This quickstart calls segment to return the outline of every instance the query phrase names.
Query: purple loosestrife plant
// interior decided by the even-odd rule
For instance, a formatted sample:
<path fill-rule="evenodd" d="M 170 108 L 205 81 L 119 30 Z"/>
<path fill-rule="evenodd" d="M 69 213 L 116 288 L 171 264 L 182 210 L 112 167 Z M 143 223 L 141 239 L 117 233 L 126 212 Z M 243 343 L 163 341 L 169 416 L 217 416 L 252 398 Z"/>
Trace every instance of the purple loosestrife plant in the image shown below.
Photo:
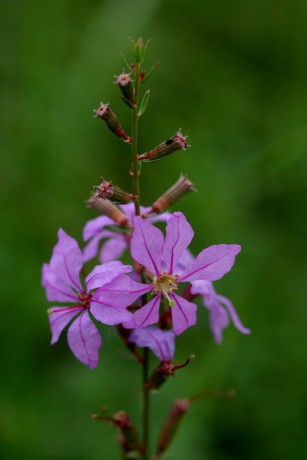
<path fill-rule="evenodd" d="M 114 182 L 102 178 L 94 193 L 88 201 L 88 205 L 99 211 L 100 215 L 87 222 L 83 231 L 85 246 L 81 251 L 76 241 L 60 229 L 50 262 L 43 266 L 42 281 L 48 300 L 59 304 L 48 309 L 53 344 L 57 342 L 63 330 L 68 326 L 67 339 L 70 348 L 79 361 L 91 368 L 97 367 L 99 351 L 102 344 L 98 323 L 116 327 L 124 345 L 133 355 L 142 368 L 142 435 L 123 409 L 113 415 L 94 415 L 95 419 L 109 421 L 119 429 L 118 442 L 124 459 L 160 460 L 168 448 L 181 420 L 190 405 L 197 397 L 183 399 L 174 403 L 162 428 L 154 451 L 150 454 L 150 392 L 161 388 L 174 373 L 188 364 L 193 354 L 181 366 L 173 362 L 175 351 L 175 338 L 196 323 L 196 300 L 199 296 L 209 311 L 210 325 L 216 342 L 222 342 L 222 331 L 229 323 L 229 317 L 241 333 L 247 334 L 251 331 L 244 327 L 230 301 L 215 292 L 212 282 L 220 279 L 230 271 L 241 248 L 238 244 L 222 244 L 210 246 L 194 257 L 188 248 L 195 233 L 183 213 L 178 212 L 171 213 L 168 208 L 174 205 L 187 194 L 196 190 L 191 181 L 184 174 L 148 207 L 142 206 L 140 200 L 140 180 L 142 162 L 148 163 L 178 154 L 190 147 L 180 130 L 157 146 L 142 153 L 138 151 L 139 121 L 147 109 L 150 93 L 148 89 L 141 98 L 141 89 L 158 64 L 154 65 L 148 72 L 144 70 L 143 65 L 148 44 L 141 39 L 130 41 L 133 62 L 115 80 L 122 94 L 121 98 L 131 112 L 131 133 L 127 135 L 109 104 L 103 104 L 95 111 L 96 117 L 101 118 L 112 133 L 125 141 L 124 148 L 131 148 L 131 162 L 132 192 L 127 192 Z M 95 257 L 99 262 L 86 277 L 84 265 Z M 131 257 L 131 265 L 125 265 L 119 260 L 127 250 Z M 150 354 L 159 360 L 159 364 L 151 369 Z M 166 226 L 165 233 L 157 227 L 156 223 Z"/>

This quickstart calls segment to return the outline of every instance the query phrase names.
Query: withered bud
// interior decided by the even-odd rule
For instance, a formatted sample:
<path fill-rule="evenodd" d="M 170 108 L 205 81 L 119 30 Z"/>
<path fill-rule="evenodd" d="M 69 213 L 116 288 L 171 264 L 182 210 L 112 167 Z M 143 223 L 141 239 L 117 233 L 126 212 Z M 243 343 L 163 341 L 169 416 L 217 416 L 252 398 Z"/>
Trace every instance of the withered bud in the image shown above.
<path fill-rule="evenodd" d="M 131 453 L 132 455 L 128 458 L 137 458 L 138 456 L 132 456 L 133 454 L 141 451 L 142 449 L 137 431 L 135 427 L 132 423 L 130 418 L 125 411 L 121 411 L 113 415 L 114 424 L 120 429 L 120 434 L 118 438 L 118 442 L 119 442 L 123 450 L 126 454 Z"/>
<path fill-rule="evenodd" d="M 87 202 L 88 205 L 98 210 L 103 214 L 109 217 L 117 224 L 122 227 L 127 228 L 131 228 L 131 225 L 127 216 L 116 206 L 108 200 L 100 198 L 94 195 Z"/>
<path fill-rule="evenodd" d="M 147 213 L 143 214 L 143 217 L 147 217 L 150 213 L 161 213 L 167 209 L 188 193 L 196 191 L 196 190 L 192 182 L 188 179 L 186 175 L 181 175 L 175 184 L 171 187 L 160 197 L 155 201 L 151 208 Z"/>
<path fill-rule="evenodd" d="M 119 75 L 115 75 L 116 79 L 114 83 L 118 85 L 125 99 L 129 100 L 134 105 L 133 88 L 131 74 L 124 71 Z"/>
<path fill-rule="evenodd" d="M 189 146 L 186 141 L 187 136 L 183 136 L 180 130 L 175 133 L 175 135 L 171 137 L 150 151 L 138 156 L 137 159 L 140 161 L 151 161 L 158 160 L 165 156 L 169 155 L 177 150 L 184 150 Z"/>
<path fill-rule="evenodd" d="M 173 405 L 163 425 L 159 436 L 157 448 L 157 458 L 168 448 L 178 428 L 180 422 L 185 413 L 187 412 L 191 404 L 189 399 L 184 399 L 180 400 L 177 400 Z"/>
<path fill-rule="evenodd" d="M 142 447 L 140 443 L 139 436 L 135 427 L 132 423 L 130 418 L 125 411 L 119 411 L 111 417 L 98 416 L 94 414 L 92 417 L 96 420 L 108 421 L 118 428 L 120 432 L 118 437 L 118 441 L 122 448 L 125 454 L 129 454 L 129 458 L 136 458 L 139 456 L 134 454 L 142 451 Z"/>
<path fill-rule="evenodd" d="M 127 204 L 129 202 L 134 199 L 134 195 L 130 194 L 129 193 L 114 185 L 111 181 L 107 181 L 100 177 L 101 183 L 99 186 L 95 186 L 96 192 L 96 197 L 101 198 L 105 200 L 109 200 L 115 203 L 123 204 Z"/>
<path fill-rule="evenodd" d="M 151 460 L 160 460 L 162 455 L 166 450 L 169 446 L 179 426 L 181 420 L 190 408 L 191 404 L 205 396 L 211 396 L 219 398 L 225 398 L 232 397 L 236 394 L 234 390 L 230 390 L 225 393 L 223 392 L 207 390 L 200 393 L 191 398 L 188 398 L 175 401 L 161 429 L 158 440 L 156 454 L 152 456 Z"/>
<path fill-rule="evenodd" d="M 101 102 L 100 104 L 101 104 L 99 108 L 95 110 L 94 108 L 94 111 L 96 115 L 95 116 L 104 120 L 106 123 L 108 127 L 113 133 L 119 137 L 121 137 L 125 142 L 132 143 L 132 139 L 128 136 L 126 135 L 115 114 L 111 109 L 108 103 L 106 104 L 105 104 Z"/>
<path fill-rule="evenodd" d="M 161 362 L 159 366 L 154 370 L 149 380 L 145 385 L 145 389 L 148 391 L 159 388 L 165 383 L 169 376 L 174 375 L 175 371 L 188 365 L 191 360 L 196 357 L 192 354 L 186 361 L 186 362 L 181 365 L 176 365 L 169 361 L 165 362 Z"/>

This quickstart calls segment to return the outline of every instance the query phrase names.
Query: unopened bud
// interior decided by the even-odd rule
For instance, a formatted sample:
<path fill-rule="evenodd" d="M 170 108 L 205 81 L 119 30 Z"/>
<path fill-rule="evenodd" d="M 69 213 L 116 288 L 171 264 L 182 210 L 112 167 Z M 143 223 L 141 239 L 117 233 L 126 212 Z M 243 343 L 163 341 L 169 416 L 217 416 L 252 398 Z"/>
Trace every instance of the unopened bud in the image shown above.
<path fill-rule="evenodd" d="M 187 412 L 190 406 L 190 399 L 183 399 L 181 400 L 177 400 L 173 405 L 161 430 L 160 435 L 158 440 L 157 453 L 157 458 L 168 448 L 178 428 L 180 422 L 185 413 Z"/>
<path fill-rule="evenodd" d="M 125 99 L 129 100 L 134 105 L 133 88 L 131 74 L 123 71 L 119 76 L 115 75 L 116 80 L 115 82 L 119 87 Z"/>
<path fill-rule="evenodd" d="M 109 105 L 110 104 L 105 104 L 101 102 L 101 103 L 100 107 L 96 110 L 94 110 L 96 117 L 103 119 L 106 123 L 108 127 L 113 133 L 119 137 L 121 137 L 125 142 L 132 143 L 132 139 L 128 136 L 126 135 L 115 114 L 111 109 Z"/>
<path fill-rule="evenodd" d="M 152 213 L 161 213 L 167 209 L 188 193 L 196 191 L 196 190 L 193 184 L 185 175 L 181 175 L 175 184 L 171 187 L 159 198 L 154 203 L 151 208 L 143 217 L 145 217 Z"/>
<path fill-rule="evenodd" d="M 161 362 L 159 366 L 154 370 L 149 380 L 145 385 L 145 389 L 148 391 L 159 388 L 165 383 L 169 376 L 174 375 L 176 370 L 180 369 L 188 365 L 191 359 L 195 359 L 195 355 L 191 355 L 184 364 L 180 365 L 173 364 L 172 362 L 168 361 Z"/>
<path fill-rule="evenodd" d="M 141 451 L 142 449 L 137 431 L 135 427 L 132 423 L 130 418 L 125 411 L 120 411 L 113 416 L 114 423 L 120 430 L 120 436 L 117 438 L 125 454 L 131 453 L 131 457 L 130 455 L 129 458 L 137 458 L 138 455 L 133 456 L 133 454 Z"/>
<path fill-rule="evenodd" d="M 173 375 L 172 367 L 172 363 L 170 362 L 161 362 L 159 366 L 154 370 L 149 380 L 145 385 L 145 388 L 147 391 L 160 388 L 166 381 L 170 375 Z"/>
<path fill-rule="evenodd" d="M 149 39 L 145 44 L 142 38 L 141 36 L 137 41 L 130 38 L 129 38 L 132 55 L 137 63 L 142 63 L 145 57 L 145 55 L 146 49 L 150 41 Z"/>
<path fill-rule="evenodd" d="M 131 227 L 128 217 L 116 206 L 108 200 L 93 196 L 87 202 L 88 205 L 98 210 L 103 214 L 109 217 L 117 224 L 122 227 L 129 228 Z"/>
<path fill-rule="evenodd" d="M 190 408 L 191 404 L 205 396 L 211 396 L 219 398 L 226 398 L 235 396 L 235 390 L 230 390 L 225 393 L 217 391 L 212 391 L 208 390 L 200 393 L 191 398 L 188 398 L 175 401 L 163 425 L 158 439 L 157 448 L 155 455 L 151 457 L 151 460 L 160 460 L 163 453 L 166 451 L 175 435 L 178 428 L 181 420 Z"/>
<path fill-rule="evenodd" d="M 101 183 L 99 186 L 95 186 L 96 192 L 96 197 L 101 198 L 105 200 L 109 200 L 115 203 L 126 204 L 134 199 L 134 195 L 130 194 L 129 193 L 114 185 L 113 185 L 111 181 L 107 181 L 101 178 Z"/>
<path fill-rule="evenodd" d="M 125 454 L 125 458 L 138 458 L 138 453 L 142 451 L 142 447 L 140 443 L 139 437 L 136 429 L 127 413 L 124 411 L 119 411 L 111 417 L 98 416 L 98 415 L 93 414 L 92 419 L 106 421 L 110 422 L 118 428 L 120 432 L 118 437 L 118 441 L 122 448 Z"/>
<path fill-rule="evenodd" d="M 138 161 L 152 161 L 161 159 L 161 158 L 170 154 L 178 150 L 184 150 L 191 145 L 187 145 L 186 138 L 188 136 L 183 136 L 180 129 L 176 134 L 163 142 L 150 151 L 138 156 Z"/>

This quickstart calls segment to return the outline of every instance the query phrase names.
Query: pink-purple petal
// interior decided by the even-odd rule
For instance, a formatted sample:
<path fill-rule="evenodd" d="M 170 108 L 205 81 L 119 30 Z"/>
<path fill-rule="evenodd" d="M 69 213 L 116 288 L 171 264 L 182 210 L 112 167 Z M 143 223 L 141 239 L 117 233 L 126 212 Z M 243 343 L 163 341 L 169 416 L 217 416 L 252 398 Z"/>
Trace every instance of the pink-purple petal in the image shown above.
<path fill-rule="evenodd" d="M 189 249 L 186 249 L 181 255 L 177 264 L 174 271 L 175 274 L 181 274 L 195 261 L 195 257 Z"/>
<path fill-rule="evenodd" d="M 79 300 L 77 296 L 70 286 L 66 284 L 66 282 L 58 278 L 56 274 L 53 271 L 48 264 L 44 264 L 42 270 L 42 285 L 45 289 L 47 298 L 50 301 L 63 302 L 74 302 Z"/>
<path fill-rule="evenodd" d="M 172 293 L 171 297 L 174 301 L 175 305 L 171 307 L 172 315 L 173 329 L 176 335 L 178 335 L 188 328 L 196 324 L 196 312 L 197 308 L 195 304 L 190 302 L 183 298 Z"/>
<path fill-rule="evenodd" d="M 155 275 L 159 275 L 161 272 L 161 254 L 163 246 L 163 240 L 164 240 L 162 232 L 138 216 L 134 220 L 135 227 L 131 243 L 131 252 L 133 259 L 137 261 Z"/>
<path fill-rule="evenodd" d="M 231 319 L 235 326 L 241 333 L 246 334 L 250 334 L 251 330 L 245 327 L 240 320 L 238 315 L 233 305 L 230 301 L 230 300 L 223 296 L 217 294 L 216 297 L 219 302 L 226 308 L 231 318 Z"/>
<path fill-rule="evenodd" d="M 106 216 L 99 216 L 99 217 L 92 219 L 86 223 L 86 224 L 83 230 L 83 239 L 84 241 L 88 241 L 89 239 L 94 237 L 98 234 L 108 225 L 114 225 L 114 221 L 108 217 Z"/>
<path fill-rule="evenodd" d="M 115 278 L 121 274 L 130 272 L 134 269 L 129 265 L 124 265 L 119 261 L 113 261 L 111 262 L 107 262 L 103 264 L 95 266 L 91 273 L 86 277 L 86 286 L 88 291 L 99 288 L 111 282 Z"/>
<path fill-rule="evenodd" d="M 140 347 L 146 347 L 150 348 L 157 357 L 162 361 L 171 361 L 173 357 L 175 349 L 175 335 L 173 331 L 166 330 L 162 330 L 156 327 L 148 327 L 146 328 L 141 328 L 133 330 L 129 338 L 130 342 L 134 343 Z"/>
<path fill-rule="evenodd" d="M 83 249 L 83 260 L 85 264 L 87 262 L 93 258 L 98 254 L 98 250 L 99 244 L 102 238 L 101 234 L 97 234 L 99 235 L 94 236 Z"/>
<path fill-rule="evenodd" d="M 215 342 L 219 344 L 222 343 L 222 335 L 223 329 L 227 327 L 229 324 L 229 317 L 225 309 L 218 304 L 215 304 L 209 311 L 209 315 L 210 327 L 212 331 Z"/>
<path fill-rule="evenodd" d="M 84 311 L 71 325 L 69 328 L 67 337 L 69 346 L 77 359 L 91 368 L 95 368 L 97 365 L 99 356 L 98 351 L 102 344 L 102 341 L 99 333 L 89 316 L 88 311 Z"/>
<path fill-rule="evenodd" d="M 149 284 L 145 284 L 139 283 L 133 280 L 128 276 L 123 274 L 119 276 L 109 283 L 104 286 L 93 294 L 92 302 L 97 300 L 106 304 L 115 305 L 113 306 L 123 308 L 130 305 L 145 293 L 149 292 L 153 287 Z"/>
<path fill-rule="evenodd" d="M 119 235 L 114 233 L 114 236 L 110 237 L 103 245 L 100 253 L 99 258 L 102 262 L 106 262 L 118 259 L 121 257 L 124 251 L 127 247 L 128 245 L 126 239 L 124 235 Z"/>
<path fill-rule="evenodd" d="M 96 300 L 91 302 L 91 306 L 90 310 L 94 317 L 99 321 L 104 324 L 112 326 L 120 324 L 126 321 L 131 321 L 133 317 L 132 313 L 131 313 L 125 309 L 111 304 L 105 303 L 101 301 Z"/>
<path fill-rule="evenodd" d="M 202 296 L 204 305 L 208 308 L 209 314 L 210 326 L 216 342 L 221 344 L 222 340 L 222 335 L 223 329 L 229 325 L 229 319 L 231 319 L 237 329 L 244 334 L 249 334 L 252 332 L 242 324 L 234 307 L 228 298 L 225 297 L 216 293 L 212 283 L 204 280 L 199 280 L 191 282 L 191 294 L 198 294 Z"/>
<path fill-rule="evenodd" d="M 239 245 L 228 245 L 222 244 L 220 245 L 214 245 L 207 248 L 200 252 L 196 259 L 182 274 L 179 279 L 180 282 L 187 281 L 192 281 L 200 279 L 211 281 L 217 280 L 223 277 L 228 272 L 229 272 L 233 265 L 235 260 L 235 256 L 240 252 L 241 248 Z"/>
<path fill-rule="evenodd" d="M 115 235 L 117 235 L 113 232 L 108 230 L 103 230 L 91 238 L 89 242 L 86 245 L 83 250 L 83 259 L 84 263 L 90 260 L 98 255 L 99 245 L 100 241 L 105 238 L 111 238 Z"/>
<path fill-rule="evenodd" d="M 197 295 L 197 294 L 204 297 L 208 300 L 211 296 L 215 297 L 216 293 L 211 282 L 206 280 L 196 280 L 191 282 L 191 293 Z"/>
<path fill-rule="evenodd" d="M 67 325 L 79 312 L 83 310 L 83 307 L 74 306 L 70 307 L 51 307 L 48 311 L 48 317 L 52 334 L 51 345 L 57 342 L 59 338 L 62 331 Z"/>
<path fill-rule="evenodd" d="M 83 265 L 83 257 L 80 249 L 75 239 L 66 234 L 62 229 L 59 229 L 58 234 L 58 242 L 54 247 L 52 256 L 49 265 L 50 270 L 54 272 L 59 283 L 68 287 L 73 287 L 76 291 L 81 291 L 82 289 L 80 282 L 79 275 Z"/>
<path fill-rule="evenodd" d="M 154 297 L 151 301 L 146 304 L 141 308 L 134 313 L 134 323 L 136 328 L 145 327 L 157 323 L 159 320 L 159 308 L 161 299 L 161 295 L 160 293 Z"/>
<path fill-rule="evenodd" d="M 153 224 L 157 222 L 168 222 L 168 221 L 172 216 L 173 215 L 169 212 L 164 212 L 160 214 L 156 214 L 150 215 L 145 219 L 150 223 Z M 149 208 L 147 208 L 147 212 L 148 211 L 151 209 Z M 142 211 L 142 212 L 146 212 L 146 211 Z"/>
<path fill-rule="evenodd" d="M 188 247 L 194 235 L 191 225 L 187 221 L 184 215 L 180 212 L 175 212 L 169 220 L 167 224 L 166 231 L 166 236 L 164 244 L 162 256 L 164 263 L 163 271 L 165 271 L 168 273 L 174 273 L 174 270 L 182 254 Z"/>
<path fill-rule="evenodd" d="M 129 204 L 119 205 L 119 207 L 128 218 L 131 224 L 133 225 L 133 220 L 135 216 L 135 208 L 134 203 L 127 203 Z"/>

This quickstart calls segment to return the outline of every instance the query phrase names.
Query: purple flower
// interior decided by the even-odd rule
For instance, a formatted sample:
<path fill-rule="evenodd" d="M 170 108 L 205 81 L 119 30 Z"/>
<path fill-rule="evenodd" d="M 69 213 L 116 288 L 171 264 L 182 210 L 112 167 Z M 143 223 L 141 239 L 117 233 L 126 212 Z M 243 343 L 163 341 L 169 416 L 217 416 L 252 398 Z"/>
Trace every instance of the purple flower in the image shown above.
<path fill-rule="evenodd" d="M 196 305 L 174 293 L 178 288 L 179 283 L 200 280 L 213 281 L 219 279 L 232 268 L 236 255 L 241 251 L 240 245 L 215 245 L 201 251 L 195 260 L 191 260 L 185 269 L 176 269 L 180 259 L 192 240 L 194 233 L 190 225 L 182 213 L 176 212 L 168 221 L 166 229 L 166 236 L 165 241 L 161 231 L 140 217 L 135 217 L 134 222 L 135 228 L 131 243 L 132 258 L 145 267 L 147 277 L 151 281 L 146 292 L 152 291 L 153 299 L 134 313 L 133 322 L 123 324 L 127 327 L 144 327 L 159 322 L 159 307 L 162 298 L 166 298 L 171 309 L 174 333 L 179 334 L 196 323 Z"/>
<path fill-rule="evenodd" d="M 107 239 L 106 240 L 99 254 L 99 261 L 104 262 L 120 258 L 124 251 L 129 245 L 131 234 L 127 233 L 121 234 L 105 227 L 117 225 L 117 223 L 107 216 L 100 216 L 87 222 L 83 231 L 83 237 L 84 241 L 88 242 L 83 251 L 83 259 L 85 263 L 97 255 L 100 242 L 103 239 Z M 135 214 L 133 202 L 128 204 L 119 206 L 126 215 L 133 226 Z M 146 218 L 150 223 L 167 221 L 172 214 L 166 212 L 155 216 Z M 147 213 L 151 208 L 146 207 L 141 207 L 141 213 Z"/>
<path fill-rule="evenodd" d="M 156 327 L 149 327 L 145 328 L 134 329 L 129 338 L 130 342 L 134 343 L 140 347 L 147 347 L 151 349 L 155 355 L 159 358 L 161 362 L 171 362 L 174 354 L 175 348 L 175 335 L 173 331 L 167 330 L 162 330 Z"/>
<path fill-rule="evenodd" d="M 125 309 L 138 293 L 139 285 L 123 274 L 132 271 L 132 266 L 124 265 L 119 261 L 110 262 L 96 266 L 85 279 L 85 289 L 81 285 L 79 275 L 83 265 L 83 257 L 76 241 L 60 229 L 58 233 L 58 242 L 54 248 L 50 263 L 43 266 L 42 283 L 46 290 L 46 294 L 49 301 L 68 303 L 72 301 L 73 305 L 54 307 L 49 308 L 49 318 L 52 334 L 51 344 L 57 342 L 63 329 L 71 322 L 68 332 L 68 343 L 75 356 L 82 362 L 92 368 L 96 367 L 98 362 L 98 351 L 102 343 L 101 338 L 97 329 L 91 320 L 90 313 L 99 321 L 108 325 L 116 325 L 122 322 L 131 320 L 132 314 Z M 129 295 L 124 291 L 129 287 Z"/>
<path fill-rule="evenodd" d="M 225 297 L 216 293 L 211 282 L 203 280 L 199 280 L 191 282 L 191 294 L 198 294 L 202 296 L 204 305 L 209 309 L 209 318 L 211 329 L 215 340 L 218 344 L 222 342 L 222 335 L 223 329 L 227 327 L 231 318 L 236 328 L 243 334 L 249 334 L 251 333 L 250 329 L 244 327 L 240 320 L 232 303 Z"/>

